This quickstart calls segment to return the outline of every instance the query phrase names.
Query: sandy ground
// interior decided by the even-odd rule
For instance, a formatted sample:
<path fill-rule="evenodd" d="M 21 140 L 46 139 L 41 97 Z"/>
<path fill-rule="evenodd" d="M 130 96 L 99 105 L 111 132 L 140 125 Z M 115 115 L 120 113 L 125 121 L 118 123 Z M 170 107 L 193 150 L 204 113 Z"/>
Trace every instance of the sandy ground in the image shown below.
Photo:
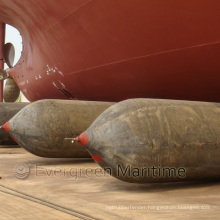
<path fill-rule="evenodd" d="M 97 164 L 89 159 L 54 159 L 42 158 L 32 155 L 20 148 L 7 148 L 0 146 L 0 200 L 1 204 L 0 209 L 0 219 L 96 219 L 182 219 L 220 219 L 220 182 L 213 182 L 157 184 L 133 184 L 122 182 L 102 172 Z M 25 164 L 30 168 L 29 176 L 25 179 L 19 179 L 18 174 L 20 171 L 20 177 L 29 172 L 28 168 L 24 165 L 17 166 L 21 163 Z"/>

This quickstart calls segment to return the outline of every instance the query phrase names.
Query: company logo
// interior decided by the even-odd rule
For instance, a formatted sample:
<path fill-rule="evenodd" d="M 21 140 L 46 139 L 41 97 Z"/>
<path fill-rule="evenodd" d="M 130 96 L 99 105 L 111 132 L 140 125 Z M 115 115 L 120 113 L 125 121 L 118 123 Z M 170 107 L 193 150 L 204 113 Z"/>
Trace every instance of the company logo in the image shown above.
<path fill-rule="evenodd" d="M 29 176 L 30 172 L 30 169 L 27 164 L 21 163 L 17 164 L 16 164 L 14 168 L 14 172 L 15 176 L 19 179 L 25 179 Z"/>

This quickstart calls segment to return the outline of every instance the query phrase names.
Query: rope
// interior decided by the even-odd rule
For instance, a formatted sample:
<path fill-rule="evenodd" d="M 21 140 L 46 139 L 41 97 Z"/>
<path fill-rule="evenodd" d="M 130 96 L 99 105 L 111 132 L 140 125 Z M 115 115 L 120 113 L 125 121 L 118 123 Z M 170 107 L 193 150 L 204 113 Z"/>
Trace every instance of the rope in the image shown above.
<path fill-rule="evenodd" d="M 0 187 L 4 188 L 13 192 L 10 192 L 0 189 L 0 193 L 1 192 L 24 199 L 40 204 L 54 209 L 64 213 L 68 214 L 72 216 L 77 217 L 80 219 L 89 220 L 98 220 L 98 219 L 91 216 L 75 210 L 73 209 L 67 208 L 56 204 L 39 198 L 35 197 L 32 196 L 22 192 L 16 190 L 5 186 L 1 184 L 0 183 Z M 15 194 L 18 193 L 19 195 Z M 16 193 L 13 193 L 14 192 Z"/>

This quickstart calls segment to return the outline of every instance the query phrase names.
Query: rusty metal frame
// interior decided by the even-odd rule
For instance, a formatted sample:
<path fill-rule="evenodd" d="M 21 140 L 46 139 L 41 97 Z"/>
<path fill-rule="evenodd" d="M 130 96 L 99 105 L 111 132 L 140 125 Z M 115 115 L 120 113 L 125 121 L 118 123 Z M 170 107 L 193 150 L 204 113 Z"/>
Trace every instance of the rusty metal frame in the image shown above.
<path fill-rule="evenodd" d="M 0 69 L 4 69 L 4 65 L 3 54 L 2 55 L 3 48 L 5 41 L 5 23 L 0 23 Z M 4 82 L 2 81 L 0 81 L 0 102 L 3 102 L 3 92 Z"/>

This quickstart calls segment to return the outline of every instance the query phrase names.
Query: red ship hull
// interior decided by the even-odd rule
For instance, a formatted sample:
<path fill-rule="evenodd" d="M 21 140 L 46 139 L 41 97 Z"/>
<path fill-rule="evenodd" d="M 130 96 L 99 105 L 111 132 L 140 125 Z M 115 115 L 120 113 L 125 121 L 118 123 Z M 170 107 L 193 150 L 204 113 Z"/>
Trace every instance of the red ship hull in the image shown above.
<path fill-rule="evenodd" d="M 119 101 L 130 98 L 161 98 L 220 102 L 220 31 L 219 27 L 220 15 L 220 0 L 192 0 L 188 1 L 160 0 L 156 1 L 144 0 L 120 0 L 114 1 L 92 0 L 49 0 L 45 1 L 41 0 L 0 0 L 0 21 L 16 27 L 21 33 L 23 40 L 23 53 L 17 65 L 10 70 L 10 76 L 14 78 L 19 87 L 26 97 L 31 101 L 48 98 L 61 99 L 72 99 L 106 101 Z"/>

